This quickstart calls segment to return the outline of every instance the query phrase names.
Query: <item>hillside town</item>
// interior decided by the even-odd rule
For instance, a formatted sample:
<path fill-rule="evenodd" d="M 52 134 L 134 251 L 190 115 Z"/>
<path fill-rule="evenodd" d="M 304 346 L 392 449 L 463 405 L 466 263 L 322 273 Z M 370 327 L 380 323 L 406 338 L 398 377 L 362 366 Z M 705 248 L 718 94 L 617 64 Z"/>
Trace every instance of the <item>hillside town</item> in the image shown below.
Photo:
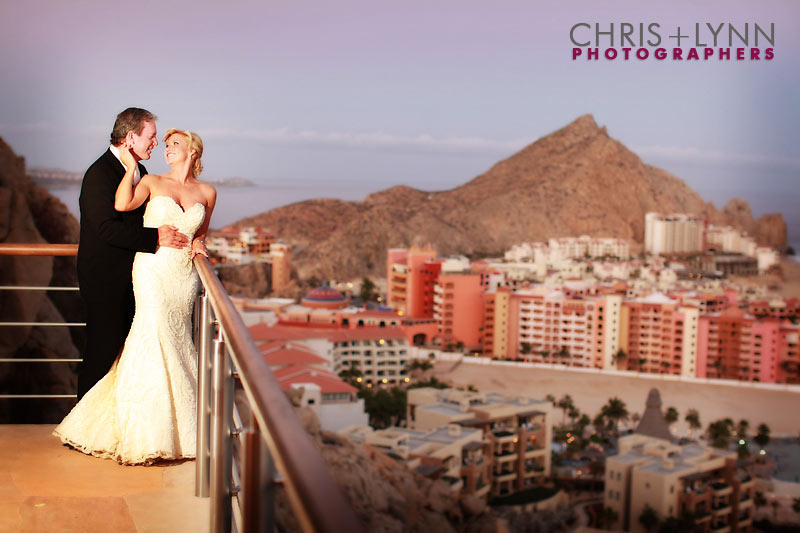
<path fill-rule="evenodd" d="M 250 331 L 284 391 L 317 415 L 321 428 L 389 455 L 427 478 L 445 481 L 453 492 L 496 506 L 512 505 L 530 511 L 564 512 L 562 523 L 628 531 L 650 531 L 657 523 L 672 530 L 750 531 L 767 504 L 791 515 L 796 482 L 778 487 L 767 482 L 777 460 L 763 454 L 771 432 L 767 424 L 709 421 L 705 433 L 696 411 L 683 412 L 689 433 L 673 433 L 677 410 L 663 408 L 656 388 L 642 401 L 641 415 L 612 394 L 599 413 L 580 413 L 568 394 L 560 398 L 508 394 L 449 384 L 431 369 L 451 360 L 516 361 L 559 368 L 642 375 L 671 375 L 677 379 L 793 385 L 800 383 L 797 323 L 800 299 L 778 295 L 773 287 L 753 281 L 780 268 L 781 250 L 757 245 L 754 239 L 739 229 L 711 225 L 695 215 L 647 213 L 643 249 L 623 239 L 582 236 L 516 244 L 500 258 L 441 257 L 430 245 L 387 250 L 385 280 L 327 281 L 298 299 L 270 297 L 234 299 Z M 216 232 L 210 244 L 219 263 L 267 262 L 287 281 L 292 250 L 266 229 L 244 228 Z"/>

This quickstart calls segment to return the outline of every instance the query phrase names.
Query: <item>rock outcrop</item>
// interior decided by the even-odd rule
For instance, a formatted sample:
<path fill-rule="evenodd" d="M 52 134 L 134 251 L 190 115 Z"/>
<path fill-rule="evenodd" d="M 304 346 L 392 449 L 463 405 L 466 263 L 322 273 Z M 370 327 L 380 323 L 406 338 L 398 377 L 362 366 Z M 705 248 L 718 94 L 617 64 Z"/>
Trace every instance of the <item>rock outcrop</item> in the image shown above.
<path fill-rule="evenodd" d="M 314 200 L 293 204 L 242 220 L 238 224 L 267 226 L 295 246 L 293 262 L 301 279 L 312 277 L 346 279 L 367 274 L 384 275 L 386 248 L 431 243 L 440 254 L 498 254 L 517 243 L 566 236 L 613 236 L 643 242 L 644 214 L 649 211 L 692 213 L 706 217 L 710 223 L 735 225 L 752 233 L 760 242 L 785 246 L 785 228 L 780 215 L 771 215 L 756 224 L 745 201 L 734 200 L 721 212 L 705 201 L 681 180 L 665 171 L 643 163 L 639 157 L 609 135 L 587 114 L 558 131 L 542 138 L 462 186 L 447 191 L 427 192 L 400 185 L 368 196 L 364 201 Z"/>
<path fill-rule="evenodd" d="M 16 155 L 4 141 L 0 138 L 0 243 L 78 243 L 78 224 L 65 205 L 42 188 L 32 184 L 26 175 L 24 159 Z M 80 355 L 74 345 L 82 345 L 83 331 L 79 328 L 51 327 L 39 326 L 0 327 L 0 358 L 76 358 Z M 12 290 L 0 292 L 0 321 L 23 322 L 79 322 L 83 320 L 81 304 L 77 293 L 62 293 Z M 1 363 L 0 368 L 0 382 L 4 393 L 20 394 L 25 393 L 67 394 L 75 391 L 74 363 Z M 75 258 L 0 256 L 0 286 L 77 286 Z M 61 400 L 0 400 L 0 423 L 51 422 L 60 420 L 74 402 Z"/>
<path fill-rule="evenodd" d="M 272 268 L 271 264 L 258 262 L 241 265 L 225 265 L 221 266 L 217 269 L 217 273 L 220 280 L 228 293 L 233 296 L 242 296 L 248 298 L 259 298 L 269 294 L 272 288 Z"/>
<path fill-rule="evenodd" d="M 453 532 L 492 533 L 497 531 L 497 516 L 482 500 L 452 492 L 447 482 L 425 478 L 410 469 L 406 465 L 368 446 L 356 444 L 337 434 L 320 430 L 316 416 L 308 407 L 295 409 L 315 443 L 334 478 L 338 482 L 368 532 Z M 298 531 L 299 527 L 290 508 L 287 495 L 280 490 L 276 504 L 279 529 L 283 531 Z"/>

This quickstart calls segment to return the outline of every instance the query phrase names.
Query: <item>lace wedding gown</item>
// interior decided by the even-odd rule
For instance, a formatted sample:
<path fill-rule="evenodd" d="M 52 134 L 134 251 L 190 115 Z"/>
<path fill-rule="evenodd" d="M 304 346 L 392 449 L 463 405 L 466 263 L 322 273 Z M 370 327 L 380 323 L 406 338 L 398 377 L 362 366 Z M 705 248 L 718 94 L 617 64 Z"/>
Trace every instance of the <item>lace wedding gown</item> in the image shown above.
<path fill-rule="evenodd" d="M 147 464 L 159 459 L 194 458 L 196 451 L 196 413 L 197 355 L 191 336 L 191 312 L 199 281 L 190 258 L 190 247 L 179 249 L 161 247 L 155 254 L 136 253 L 132 273 L 136 308 L 132 326 L 121 354 L 107 374 L 92 387 L 55 430 L 54 434 L 64 442 L 87 454 L 114 459 L 123 464 Z M 200 202 L 185 211 L 170 196 L 152 197 L 144 213 L 144 226 L 157 227 L 166 224 L 174 225 L 191 239 L 205 217 L 205 207 Z"/>

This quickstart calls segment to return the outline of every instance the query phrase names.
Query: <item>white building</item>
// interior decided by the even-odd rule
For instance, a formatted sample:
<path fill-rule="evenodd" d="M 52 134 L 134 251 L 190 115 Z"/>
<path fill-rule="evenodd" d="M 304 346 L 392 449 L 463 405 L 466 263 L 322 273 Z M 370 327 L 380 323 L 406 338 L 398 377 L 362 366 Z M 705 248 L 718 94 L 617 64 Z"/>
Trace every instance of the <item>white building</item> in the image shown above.
<path fill-rule="evenodd" d="M 702 218 L 691 214 L 678 214 L 664 215 L 654 212 L 648 212 L 645 216 L 645 252 L 656 255 L 665 254 L 673 254 L 694 253 L 703 251 L 704 235 L 704 222 Z"/>

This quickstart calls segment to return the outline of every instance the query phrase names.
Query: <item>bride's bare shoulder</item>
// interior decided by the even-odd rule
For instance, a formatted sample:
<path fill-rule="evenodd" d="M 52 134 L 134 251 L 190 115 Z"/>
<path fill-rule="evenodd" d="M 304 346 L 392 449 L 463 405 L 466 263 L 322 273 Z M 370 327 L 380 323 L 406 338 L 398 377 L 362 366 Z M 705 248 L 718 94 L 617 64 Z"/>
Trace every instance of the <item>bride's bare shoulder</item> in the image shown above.
<path fill-rule="evenodd" d="M 210 200 L 216 199 L 217 193 L 215 187 L 210 184 L 204 182 L 200 182 L 200 189 L 205 197 Z"/>

